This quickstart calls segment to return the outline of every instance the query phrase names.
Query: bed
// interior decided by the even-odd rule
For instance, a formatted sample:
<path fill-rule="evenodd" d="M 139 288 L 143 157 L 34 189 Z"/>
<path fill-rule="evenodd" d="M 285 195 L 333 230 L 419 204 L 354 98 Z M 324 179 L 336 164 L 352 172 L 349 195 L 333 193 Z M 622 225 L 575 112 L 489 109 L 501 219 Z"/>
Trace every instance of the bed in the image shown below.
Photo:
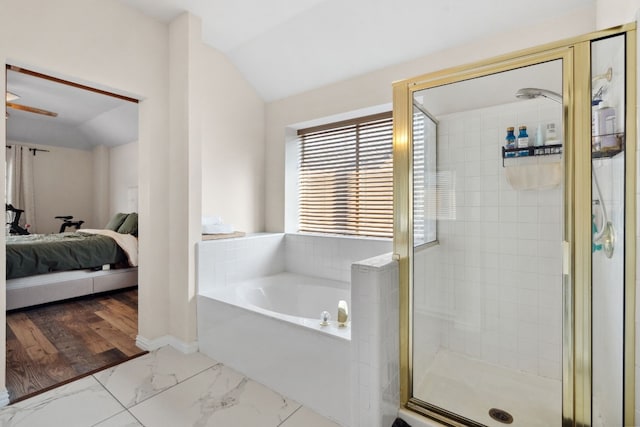
<path fill-rule="evenodd" d="M 104 229 L 83 229 L 73 232 L 41 235 L 7 236 L 6 250 L 7 309 L 14 309 L 108 290 L 137 285 L 137 214 L 124 214 L 118 213 L 107 225 Z"/>

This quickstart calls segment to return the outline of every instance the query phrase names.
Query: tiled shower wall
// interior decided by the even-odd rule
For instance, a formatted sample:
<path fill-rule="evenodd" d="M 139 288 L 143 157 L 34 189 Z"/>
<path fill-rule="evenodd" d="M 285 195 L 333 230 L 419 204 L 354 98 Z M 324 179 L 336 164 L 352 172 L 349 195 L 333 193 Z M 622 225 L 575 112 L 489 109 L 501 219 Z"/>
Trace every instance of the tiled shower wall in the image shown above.
<path fill-rule="evenodd" d="M 507 182 L 500 152 L 508 126 L 526 125 L 533 140 L 537 124 L 556 123 L 556 128 L 561 128 L 561 105 L 546 99 L 539 99 L 514 103 L 438 117 L 438 174 L 450 182 L 448 189 L 456 202 L 445 212 L 440 210 L 438 221 L 438 245 L 418 251 L 414 271 L 416 284 L 415 295 L 414 363 L 416 372 L 425 372 L 431 358 L 440 349 L 448 349 L 482 361 L 555 379 L 561 379 L 562 307 L 562 275 L 561 252 L 562 230 L 562 189 L 515 191 Z M 541 162 L 558 162 L 562 159 L 558 155 L 525 159 L 506 159 L 505 166 Z"/>

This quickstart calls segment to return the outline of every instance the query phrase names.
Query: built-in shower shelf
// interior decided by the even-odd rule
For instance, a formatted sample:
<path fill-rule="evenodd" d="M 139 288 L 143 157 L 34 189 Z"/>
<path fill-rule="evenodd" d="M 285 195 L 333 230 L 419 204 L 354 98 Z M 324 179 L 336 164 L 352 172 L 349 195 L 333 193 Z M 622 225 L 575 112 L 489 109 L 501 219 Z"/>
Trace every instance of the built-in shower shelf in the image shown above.
<path fill-rule="evenodd" d="M 540 156 L 555 155 L 562 154 L 562 144 L 553 144 L 551 145 L 537 146 L 533 146 L 525 148 L 508 148 L 502 147 L 502 151 L 503 167 L 505 166 L 504 159 L 511 159 Z"/>
<path fill-rule="evenodd" d="M 615 135 L 617 142 L 617 146 L 604 148 L 600 150 L 592 150 L 592 158 L 596 159 L 607 158 L 611 158 L 624 151 L 624 143 L 625 139 L 623 133 L 615 133 L 617 134 L 597 135 L 593 136 L 592 141 L 596 141 L 596 138 L 600 138 L 608 136 Z M 592 147 L 594 146 L 592 142 Z"/>
<path fill-rule="evenodd" d="M 601 151 L 593 151 L 592 154 L 592 158 L 596 159 L 605 158 L 611 158 L 615 156 L 623 151 L 623 149 L 617 148 L 613 149 Z"/>

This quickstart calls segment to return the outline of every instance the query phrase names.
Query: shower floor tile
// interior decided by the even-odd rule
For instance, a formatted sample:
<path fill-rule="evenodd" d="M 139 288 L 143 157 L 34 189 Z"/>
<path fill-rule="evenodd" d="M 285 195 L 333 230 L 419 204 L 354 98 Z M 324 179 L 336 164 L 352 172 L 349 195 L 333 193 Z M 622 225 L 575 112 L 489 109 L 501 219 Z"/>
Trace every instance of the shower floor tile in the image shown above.
<path fill-rule="evenodd" d="M 451 351 L 440 351 L 436 356 L 426 375 L 415 387 L 414 394 L 417 398 L 491 427 L 505 426 L 506 424 L 493 420 L 489 415 L 489 410 L 494 407 L 508 412 L 514 419 L 513 425 L 532 427 L 548 427 L 561 426 L 562 385 L 560 381 L 541 377 L 477 361 Z"/>

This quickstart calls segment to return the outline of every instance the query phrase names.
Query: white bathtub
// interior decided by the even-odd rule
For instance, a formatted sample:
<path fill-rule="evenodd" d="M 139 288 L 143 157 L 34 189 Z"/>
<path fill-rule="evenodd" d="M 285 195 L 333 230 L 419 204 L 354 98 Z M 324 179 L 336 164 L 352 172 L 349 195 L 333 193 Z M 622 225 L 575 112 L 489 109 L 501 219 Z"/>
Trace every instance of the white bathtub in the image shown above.
<path fill-rule="evenodd" d="M 198 339 L 200 351 L 287 396 L 346 427 L 389 427 L 395 418 L 399 404 L 398 329 L 398 264 L 391 259 L 392 242 L 385 240 L 297 234 L 259 233 L 240 238 L 204 241 L 197 244 L 196 258 L 198 295 L 197 300 Z M 344 329 L 336 327 L 337 303 L 341 298 L 349 301 L 350 316 L 354 321 Z M 323 310 L 329 311 L 334 321 L 330 326 L 320 327 L 319 318 Z"/>
<path fill-rule="evenodd" d="M 338 327 L 336 323 L 338 302 L 344 299 L 350 307 L 350 283 L 285 272 L 269 276 L 252 279 L 228 287 L 201 292 L 202 295 L 216 300 L 301 326 L 346 339 L 350 339 L 350 328 L 348 322 L 346 327 Z M 320 325 L 320 314 L 324 311 L 330 312 L 333 321 L 327 326 Z"/>
<path fill-rule="evenodd" d="M 202 290 L 198 296 L 198 331 L 200 351 L 285 395 L 346 426 L 350 425 L 351 331 L 350 325 L 339 327 L 336 322 L 338 301 L 345 300 L 350 304 L 350 285 L 346 282 L 324 279 L 285 272 L 243 281 L 235 284 Z M 320 326 L 320 313 L 325 310 L 331 312 L 332 320 L 329 326 Z"/>

